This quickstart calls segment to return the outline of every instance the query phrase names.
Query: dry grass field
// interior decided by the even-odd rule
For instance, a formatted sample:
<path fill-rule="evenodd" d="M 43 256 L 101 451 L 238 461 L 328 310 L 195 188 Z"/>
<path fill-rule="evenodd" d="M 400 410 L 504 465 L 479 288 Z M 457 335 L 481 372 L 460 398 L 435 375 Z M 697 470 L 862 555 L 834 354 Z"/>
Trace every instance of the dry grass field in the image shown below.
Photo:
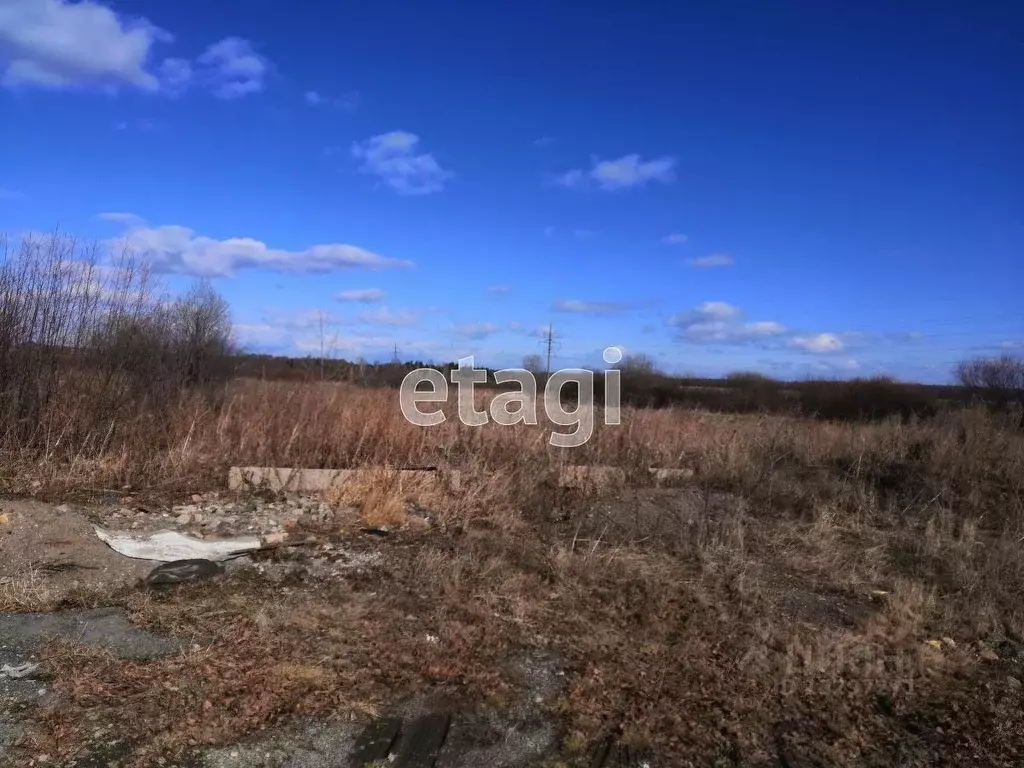
<path fill-rule="evenodd" d="M 67 703 L 42 715 L 34 739 L 49 754 L 73 755 L 99 723 L 133 722 L 142 742 L 131 759 L 143 763 L 179 757 L 198 745 L 224 743 L 299 714 L 361 718 L 426 687 L 454 687 L 466 701 L 500 702 L 508 689 L 499 662 L 516 648 L 544 649 L 564 660 L 569 687 L 552 714 L 563 727 L 563 745 L 550 764 L 586 764 L 589 747 L 611 735 L 650 755 L 655 765 L 1019 765 L 1024 758 L 1021 693 L 1024 623 L 1024 436 L 1014 421 L 980 410 L 955 410 L 926 421 L 843 424 L 777 416 L 739 416 L 673 409 L 624 409 L 621 427 L 599 427 L 588 445 L 562 454 L 546 445 L 550 425 L 466 428 L 453 419 L 433 429 L 410 426 L 401 416 L 395 391 L 334 384 L 238 380 L 217 398 L 184 395 L 157 418 L 146 411 L 69 444 L 60 437 L 74 431 L 75 402 L 58 402 L 39 422 L 49 441 L 44 452 L 24 457 L 8 445 L 3 456 L 7 492 L 63 500 L 116 490 L 156 502 L 221 486 L 231 464 L 324 467 L 445 465 L 463 472 L 459 490 L 422 492 L 413 500 L 433 511 L 430 528 L 407 525 L 389 539 L 368 541 L 354 532 L 364 522 L 402 524 L 407 493 L 384 478 L 331 502 L 357 505 L 362 518 L 321 533 L 386 554 L 385 564 L 371 574 L 331 583 L 300 583 L 284 591 L 242 575 L 159 598 L 132 592 L 30 592 L 17 583 L 0 587 L 3 610 L 123 604 L 138 623 L 197 639 L 193 651 L 161 662 L 123 662 L 66 644 L 51 646 L 45 661 Z M 559 488 L 557 474 L 566 463 L 616 466 L 627 470 L 624 487 Z M 694 475 L 677 487 L 651 488 L 649 466 L 692 468 Z M 424 632 L 440 639 L 425 650 Z"/>

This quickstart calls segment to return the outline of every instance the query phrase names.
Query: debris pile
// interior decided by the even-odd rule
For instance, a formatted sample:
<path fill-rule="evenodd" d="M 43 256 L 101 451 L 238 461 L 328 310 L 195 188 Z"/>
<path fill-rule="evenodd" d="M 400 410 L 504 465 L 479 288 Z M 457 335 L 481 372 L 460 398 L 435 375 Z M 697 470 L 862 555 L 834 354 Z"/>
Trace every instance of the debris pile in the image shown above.
<path fill-rule="evenodd" d="M 358 510 L 350 507 L 335 507 L 318 497 L 308 496 L 290 496 L 269 501 L 254 497 L 239 500 L 221 498 L 218 493 L 192 495 L 190 503 L 175 505 L 169 509 L 157 510 L 144 506 L 137 506 L 127 499 L 104 515 L 104 522 L 110 527 L 150 530 L 155 526 L 164 528 L 173 527 L 199 537 L 250 534 L 261 536 L 281 532 L 296 525 L 300 520 L 320 527 L 358 516 Z"/>
<path fill-rule="evenodd" d="M 367 534 L 386 535 L 394 530 L 364 527 L 362 510 L 356 507 L 332 505 L 317 496 L 291 495 L 270 500 L 258 498 L 223 498 L 217 493 L 192 496 L 190 502 L 162 509 L 138 505 L 129 498 L 93 518 L 103 524 L 93 526 L 97 537 L 117 552 L 128 557 L 163 563 L 202 560 L 223 564 L 229 572 L 242 568 L 250 568 L 272 579 L 328 579 L 380 563 L 382 554 Z M 406 508 L 410 527 L 420 530 L 431 527 L 431 512 L 409 503 Z"/>

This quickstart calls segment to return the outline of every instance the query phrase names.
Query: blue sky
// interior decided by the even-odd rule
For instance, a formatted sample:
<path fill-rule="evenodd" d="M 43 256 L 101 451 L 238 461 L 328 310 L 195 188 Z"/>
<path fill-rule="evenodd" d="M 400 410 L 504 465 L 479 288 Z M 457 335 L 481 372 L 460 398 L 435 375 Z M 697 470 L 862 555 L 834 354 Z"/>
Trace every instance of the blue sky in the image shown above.
<path fill-rule="evenodd" d="M 1024 7 L 1016 3 L 791 1 L 752 3 L 497 2 L 301 3 L 176 0 L 3 0 L 0 4 L 0 229 L 13 237 L 57 229 L 113 248 L 124 244 L 148 254 L 173 291 L 191 276 L 208 276 L 232 304 L 240 338 L 252 350 L 306 354 L 325 346 L 339 356 L 390 359 L 394 343 L 403 358 L 445 360 L 472 354 L 488 365 L 510 365 L 541 349 L 540 328 L 553 323 L 561 365 L 598 365 L 608 344 L 650 354 L 667 370 L 711 374 L 751 368 L 782 377 L 870 375 L 879 371 L 927 381 L 946 381 L 951 364 L 966 355 L 1024 351 L 1024 263 Z"/>

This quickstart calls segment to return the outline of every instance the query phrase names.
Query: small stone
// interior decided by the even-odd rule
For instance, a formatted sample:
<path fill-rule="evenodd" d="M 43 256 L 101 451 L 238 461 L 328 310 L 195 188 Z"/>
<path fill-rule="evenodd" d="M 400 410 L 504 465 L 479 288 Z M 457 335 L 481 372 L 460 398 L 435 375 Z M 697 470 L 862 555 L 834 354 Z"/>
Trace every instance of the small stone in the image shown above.
<path fill-rule="evenodd" d="M 70 513 L 72 510 L 70 504 L 61 504 L 55 508 L 55 511 L 63 514 Z"/>
<path fill-rule="evenodd" d="M 289 535 L 285 532 L 281 532 L 277 533 L 273 533 L 266 536 L 264 540 L 266 545 L 273 546 L 283 544 L 287 539 Z"/>
<path fill-rule="evenodd" d="M 995 662 L 1000 660 L 999 655 L 995 652 L 989 649 L 986 649 L 981 652 L 980 657 L 983 660 L 987 662 Z"/>
<path fill-rule="evenodd" d="M 1012 676 L 1008 676 L 1006 681 L 1008 686 L 1018 691 L 1022 686 L 1021 681 L 1017 678 Z"/>
<path fill-rule="evenodd" d="M 201 503 L 203 500 L 202 496 L 198 494 L 193 494 L 191 497 L 191 501 L 194 503 Z"/>
<path fill-rule="evenodd" d="M 189 525 L 192 521 L 192 516 L 188 512 L 179 514 L 175 517 L 175 521 L 180 525 Z"/>

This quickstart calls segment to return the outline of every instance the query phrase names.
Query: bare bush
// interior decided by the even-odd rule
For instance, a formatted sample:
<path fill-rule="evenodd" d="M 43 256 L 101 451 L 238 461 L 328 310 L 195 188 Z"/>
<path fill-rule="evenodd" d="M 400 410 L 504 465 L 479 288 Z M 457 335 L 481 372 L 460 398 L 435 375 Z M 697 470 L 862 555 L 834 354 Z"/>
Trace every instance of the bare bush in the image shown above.
<path fill-rule="evenodd" d="M 1005 404 L 1011 402 L 1020 402 L 1024 397 L 1024 359 L 1005 354 L 998 357 L 982 357 L 960 362 L 956 367 L 954 373 L 959 383 L 973 393 L 998 404 Z"/>
<path fill-rule="evenodd" d="M 545 372 L 545 366 L 543 358 L 538 354 L 529 354 L 523 357 L 522 368 L 534 374 L 540 374 Z"/>
<path fill-rule="evenodd" d="M 652 357 L 644 353 L 630 353 L 625 356 L 622 361 L 618 364 L 618 368 L 625 374 L 640 375 L 651 375 L 659 373 L 657 364 Z"/>
<path fill-rule="evenodd" d="M 0 447 L 27 457 L 59 451 L 81 456 L 103 451 L 125 423 L 143 413 L 151 420 L 161 414 L 154 404 L 166 404 L 188 389 L 214 381 L 232 347 L 230 319 L 225 302 L 207 285 L 200 285 L 171 303 L 162 297 L 145 264 L 129 252 L 104 261 L 96 247 L 85 247 L 66 235 L 23 239 L 15 250 L 4 239 L 0 267 L 0 421 L 3 425 Z"/>

